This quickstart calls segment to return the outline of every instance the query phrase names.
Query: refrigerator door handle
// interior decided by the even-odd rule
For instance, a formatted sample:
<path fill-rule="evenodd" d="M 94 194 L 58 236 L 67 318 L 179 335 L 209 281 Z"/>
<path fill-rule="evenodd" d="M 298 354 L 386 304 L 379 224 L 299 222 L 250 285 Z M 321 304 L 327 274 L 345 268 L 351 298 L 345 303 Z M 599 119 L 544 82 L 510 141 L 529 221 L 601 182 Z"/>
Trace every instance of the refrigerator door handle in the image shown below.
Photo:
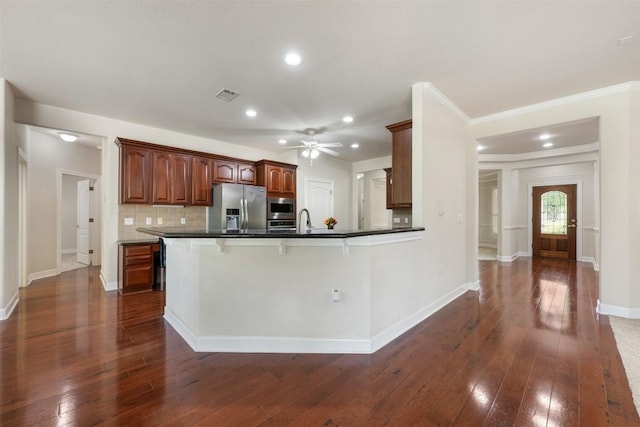
<path fill-rule="evenodd" d="M 242 222 L 242 224 L 241 229 L 247 229 L 248 227 L 248 213 L 247 200 L 245 199 L 241 199 Z"/>

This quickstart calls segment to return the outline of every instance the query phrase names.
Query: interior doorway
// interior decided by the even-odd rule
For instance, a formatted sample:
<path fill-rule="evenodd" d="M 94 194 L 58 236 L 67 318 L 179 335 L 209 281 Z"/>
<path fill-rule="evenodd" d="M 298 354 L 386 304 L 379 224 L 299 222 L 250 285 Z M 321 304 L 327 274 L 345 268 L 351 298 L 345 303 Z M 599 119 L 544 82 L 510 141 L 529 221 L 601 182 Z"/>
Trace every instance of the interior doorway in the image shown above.
<path fill-rule="evenodd" d="M 99 263 L 100 234 L 99 177 L 79 172 L 63 170 L 58 170 L 58 196 L 57 200 L 58 212 L 57 241 L 57 270 L 61 272 L 73 270 L 90 266 Z"/>

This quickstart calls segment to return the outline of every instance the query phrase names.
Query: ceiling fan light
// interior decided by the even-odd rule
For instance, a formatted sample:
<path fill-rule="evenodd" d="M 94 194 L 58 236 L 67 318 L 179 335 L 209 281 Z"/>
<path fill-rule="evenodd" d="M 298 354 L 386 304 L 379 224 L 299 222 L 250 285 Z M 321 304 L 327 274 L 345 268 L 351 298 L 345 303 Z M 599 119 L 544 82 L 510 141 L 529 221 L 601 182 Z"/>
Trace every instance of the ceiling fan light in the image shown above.
<path fill-rule="evenodd" d="M 313 159 L 317 158 L 319 156 L 319 152 L 316 148 L 312 148 L 309 155 L 310 155 L 310 158 Z"/>
<path fill-rule="evenodd" d="M 306 158 L 309 157 L 310 153 L 310 151 L 308 148 L 306 149 L 302 152 L 302 156 Z"/>

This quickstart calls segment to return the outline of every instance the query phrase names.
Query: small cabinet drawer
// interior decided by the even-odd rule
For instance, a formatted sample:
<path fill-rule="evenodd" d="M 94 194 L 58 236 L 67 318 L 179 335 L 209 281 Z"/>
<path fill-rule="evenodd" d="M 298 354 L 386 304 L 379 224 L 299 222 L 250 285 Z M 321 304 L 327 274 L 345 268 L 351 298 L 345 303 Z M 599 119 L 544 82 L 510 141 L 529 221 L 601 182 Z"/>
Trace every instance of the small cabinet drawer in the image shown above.
<path fill-rule="evenodd" d="M 154 250 L 158 251 L 158 244 L 154 243 L 141 243 L 139 244 L 124 244 L 119 246 L 119 255 L 118 286 L 119 292 L 123 294 L 137 292 L 150 291 L 153 289 L 154 275 Z"/>
<path fill-rule="evenodd" d="M 152 244 L 147 244 L 145 245 L 140 245 L 124 246 L 124 254 L 125 258 L 134 257 L 141 257 L 145 256 L 150 257 L 152 256 Z"/>

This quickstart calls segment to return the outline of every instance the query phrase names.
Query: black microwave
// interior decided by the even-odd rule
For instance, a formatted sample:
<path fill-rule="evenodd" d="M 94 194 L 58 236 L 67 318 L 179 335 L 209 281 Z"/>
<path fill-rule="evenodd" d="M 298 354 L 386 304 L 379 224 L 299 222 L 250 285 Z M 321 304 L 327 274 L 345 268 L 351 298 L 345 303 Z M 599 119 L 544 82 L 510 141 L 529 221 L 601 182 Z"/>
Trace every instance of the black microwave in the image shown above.
<path fill-rule="evenodd" d="M 291 198 L 272 198 L 267 198 L 267 219 L 271 220 L 288 219 L 295 219 L 296 214 L 295 199 Z"/>

